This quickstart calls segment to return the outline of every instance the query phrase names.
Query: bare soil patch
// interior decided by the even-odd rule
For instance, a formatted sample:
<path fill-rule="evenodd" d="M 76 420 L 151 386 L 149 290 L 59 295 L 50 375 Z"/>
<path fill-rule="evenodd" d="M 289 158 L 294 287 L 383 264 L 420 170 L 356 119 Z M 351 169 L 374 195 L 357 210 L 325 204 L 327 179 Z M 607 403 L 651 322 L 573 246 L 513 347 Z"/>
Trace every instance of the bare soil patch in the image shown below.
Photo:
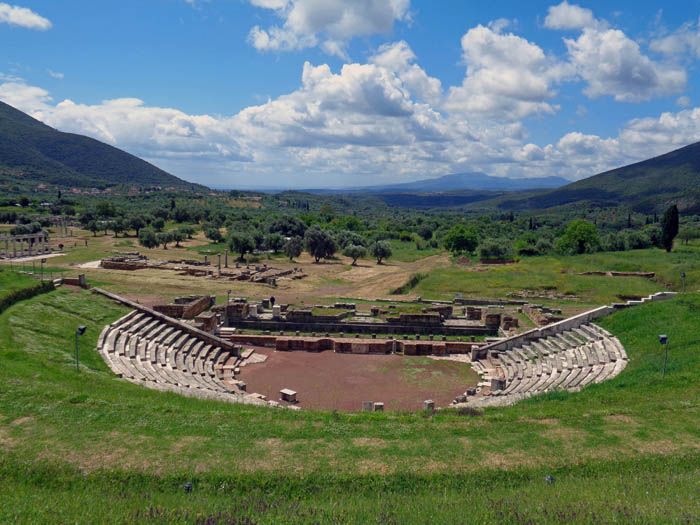
<path fill-rule="evenodd" d="M 410 356 L 341 354 L 328 351 L 318 353 L 298 352 L 278 352 L 272 349 L 256 348 L 256 352 L 269 356 L 265 363 L 248 365 L 242 368 L 240 378 L 247 383 L 249 392 L 258 392 L 273 400 L 279 400 L 281 389 L 288 388 L 296 391 L 300 407 L 308 409 L 336 409 L 344 411 L 359 411 L 363 401 L 383 402 L 386 410 L 422 410 L 424 400 L 433 399 L 438 407 L 447 405 L 459 394 L 463 393 L 467 387 L 476 385 L 478 377 L 467 363 Z"/>

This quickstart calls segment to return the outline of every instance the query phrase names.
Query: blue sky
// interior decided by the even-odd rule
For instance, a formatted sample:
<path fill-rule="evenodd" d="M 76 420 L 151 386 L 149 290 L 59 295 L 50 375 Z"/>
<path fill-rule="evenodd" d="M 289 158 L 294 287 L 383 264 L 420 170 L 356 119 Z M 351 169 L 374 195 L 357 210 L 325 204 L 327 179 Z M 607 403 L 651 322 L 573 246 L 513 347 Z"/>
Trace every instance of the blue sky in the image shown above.
<path fill-rule="evenodd" d="M 142 157 L 180 177 L 218 187 L 337 187 L 397 182 L 468 171 L 511 177 L 561 176 L 574 180 L 700 140 L 699 76 L 700 44 L 700 0 L 668 2 L 601 2 L 358 0 L 242 0 L 38 1 L 18 0 L 20 4 L 0 3 L 0 99 L 61 130 L 89 135 Z"/>

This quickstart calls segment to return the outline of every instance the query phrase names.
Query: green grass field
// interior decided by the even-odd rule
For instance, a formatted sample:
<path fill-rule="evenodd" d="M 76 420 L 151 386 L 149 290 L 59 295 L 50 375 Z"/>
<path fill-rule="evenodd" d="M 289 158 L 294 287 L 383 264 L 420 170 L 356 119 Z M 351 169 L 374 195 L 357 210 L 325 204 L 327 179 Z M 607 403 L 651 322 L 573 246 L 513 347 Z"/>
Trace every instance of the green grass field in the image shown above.
<path fill-rule="evenodd" d="M 663 289 L 667 286 L 679 291 L 682 287 L 681 271 L 686 273 L 686 285 L 688 290 L 697 290 L 700 285 L 700 246 L 677 246 L 671 254 L 659 249 L 599 253 L 574 256 L 557 256 L 523 257 L 515 264 L 490 267 L 485 271 L 470 271 L 469 267 L 457 265 L 433 270 L 414 287 L 413 293 L 427 299 L 453 299 L 455 292 L 461 292 L 464 296 L 485 298 L 506 297 L 515 290 L 554 291 L 563 296 L 576 297 L 581 304 L 597 305 L 618 301 L 617 295 L 644 296 Z M 654 280 L 638 277 L 612 277 L 592 275 L 577 275 L 582 272 L 599 270 L 629 272 L 656 272 Z M 558 301 L 544 300 L 555 305 Z M 544 302 L 539 299 L 533 299 L 537 302 Z"/>
<path fill-rule="evenodd" d="M 657 522 L 700 521 L 700 451 L 700 387 L 696 379 L 700 366 L 700 296 L 696 293 L 615 313 L 600 323 L 623 341 L 631 361 L 620 377 L 577 393 L 553 393 L 505 408 L 470 411 L 360 413 L 296 412 L 197 400 L 149 390 L 115 379 L 93 349 L 102 326 L 125 314 L 126 309 L 88 292 L 62 289 L 15 304 L 0 315 L 0 478 L 5 481 L 0 496 L 0 522 L 112 522 L 333 523 L 574 522 Z M 660 332 L 671 335 L 671 350 L 667 377 L 661 378 L 663 355 L 656 338 Z M 81 323 L 89 328 L 80 341 L 81 372 L 74 371 L 74 330 Z M 193 481 L 194 491 L 186 495 L 181 487 L 187 481 Z M 556 477 L 552 485 L 543 481 L 546 474 Z"/>
<path fill-rule="evenodd" d="M 0 299 L 1 299 L 10 293 L 16 290 L 30 287 L 37 284 L 37 281 L 29 275 L 18 273 L 5 268 L 0 267 Z"/>

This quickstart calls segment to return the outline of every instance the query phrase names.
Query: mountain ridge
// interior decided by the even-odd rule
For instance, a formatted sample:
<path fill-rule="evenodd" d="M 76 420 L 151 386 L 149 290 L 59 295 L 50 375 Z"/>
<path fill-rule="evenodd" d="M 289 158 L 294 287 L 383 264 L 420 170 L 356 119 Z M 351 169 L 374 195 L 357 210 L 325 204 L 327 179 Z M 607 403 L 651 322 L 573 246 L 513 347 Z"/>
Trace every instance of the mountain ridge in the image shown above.
<path fill-rule="evenodd" d="M 61 132 L 33 118 L 20 110 L 0 101 L 0 181 L 29 184 L 48 184 L 64 187 L 96 187 L 101 188 L 120 185 L 147 187 L 157 186 L 184 189 L 207 189 L 201 185 L 185 181 L 129 153 L 89 137 L 77 134 Z"/>

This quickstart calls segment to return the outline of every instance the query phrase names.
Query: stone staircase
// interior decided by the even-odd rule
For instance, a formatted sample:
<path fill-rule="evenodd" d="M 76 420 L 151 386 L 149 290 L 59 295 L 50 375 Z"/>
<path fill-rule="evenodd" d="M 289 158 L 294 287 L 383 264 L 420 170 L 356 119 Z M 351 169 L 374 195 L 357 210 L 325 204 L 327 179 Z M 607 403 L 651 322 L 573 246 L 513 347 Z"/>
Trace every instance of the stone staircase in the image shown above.
<path fill-rule="evenodd" d="M 468 404 L 472 406 L 497 406 L 508 405 L 535 395 L 558 390 L 577 391 L 590 384 L 597 383 L 613 378 L 623 370 L 627 363 L 627 355 L 619 340 L 600 327 L 592 323 L 584 323 L 577 327 L 537 339 L 500 351 L 491 351 L 486 358 L 471 363 L 482 378 L 480 385 L 485 394 L 471 399 Z"/>
<path fill-rule="evenodd" d="M 103 329 L 97 344 L 97 350 L 110 368 L 116 375 L 136 384 L 163 391 L 170 391 L 192 397 L 242 403 L 268 404 L 238 388 L 239 382 L 235 381 L 230 372 L 240 361 L 238 349 L 224 349 L 211 339 L 203 339 L 198 333 L 164 320 L 162 315 L 155 315 L 144 310 L 133 311 Z"/>

